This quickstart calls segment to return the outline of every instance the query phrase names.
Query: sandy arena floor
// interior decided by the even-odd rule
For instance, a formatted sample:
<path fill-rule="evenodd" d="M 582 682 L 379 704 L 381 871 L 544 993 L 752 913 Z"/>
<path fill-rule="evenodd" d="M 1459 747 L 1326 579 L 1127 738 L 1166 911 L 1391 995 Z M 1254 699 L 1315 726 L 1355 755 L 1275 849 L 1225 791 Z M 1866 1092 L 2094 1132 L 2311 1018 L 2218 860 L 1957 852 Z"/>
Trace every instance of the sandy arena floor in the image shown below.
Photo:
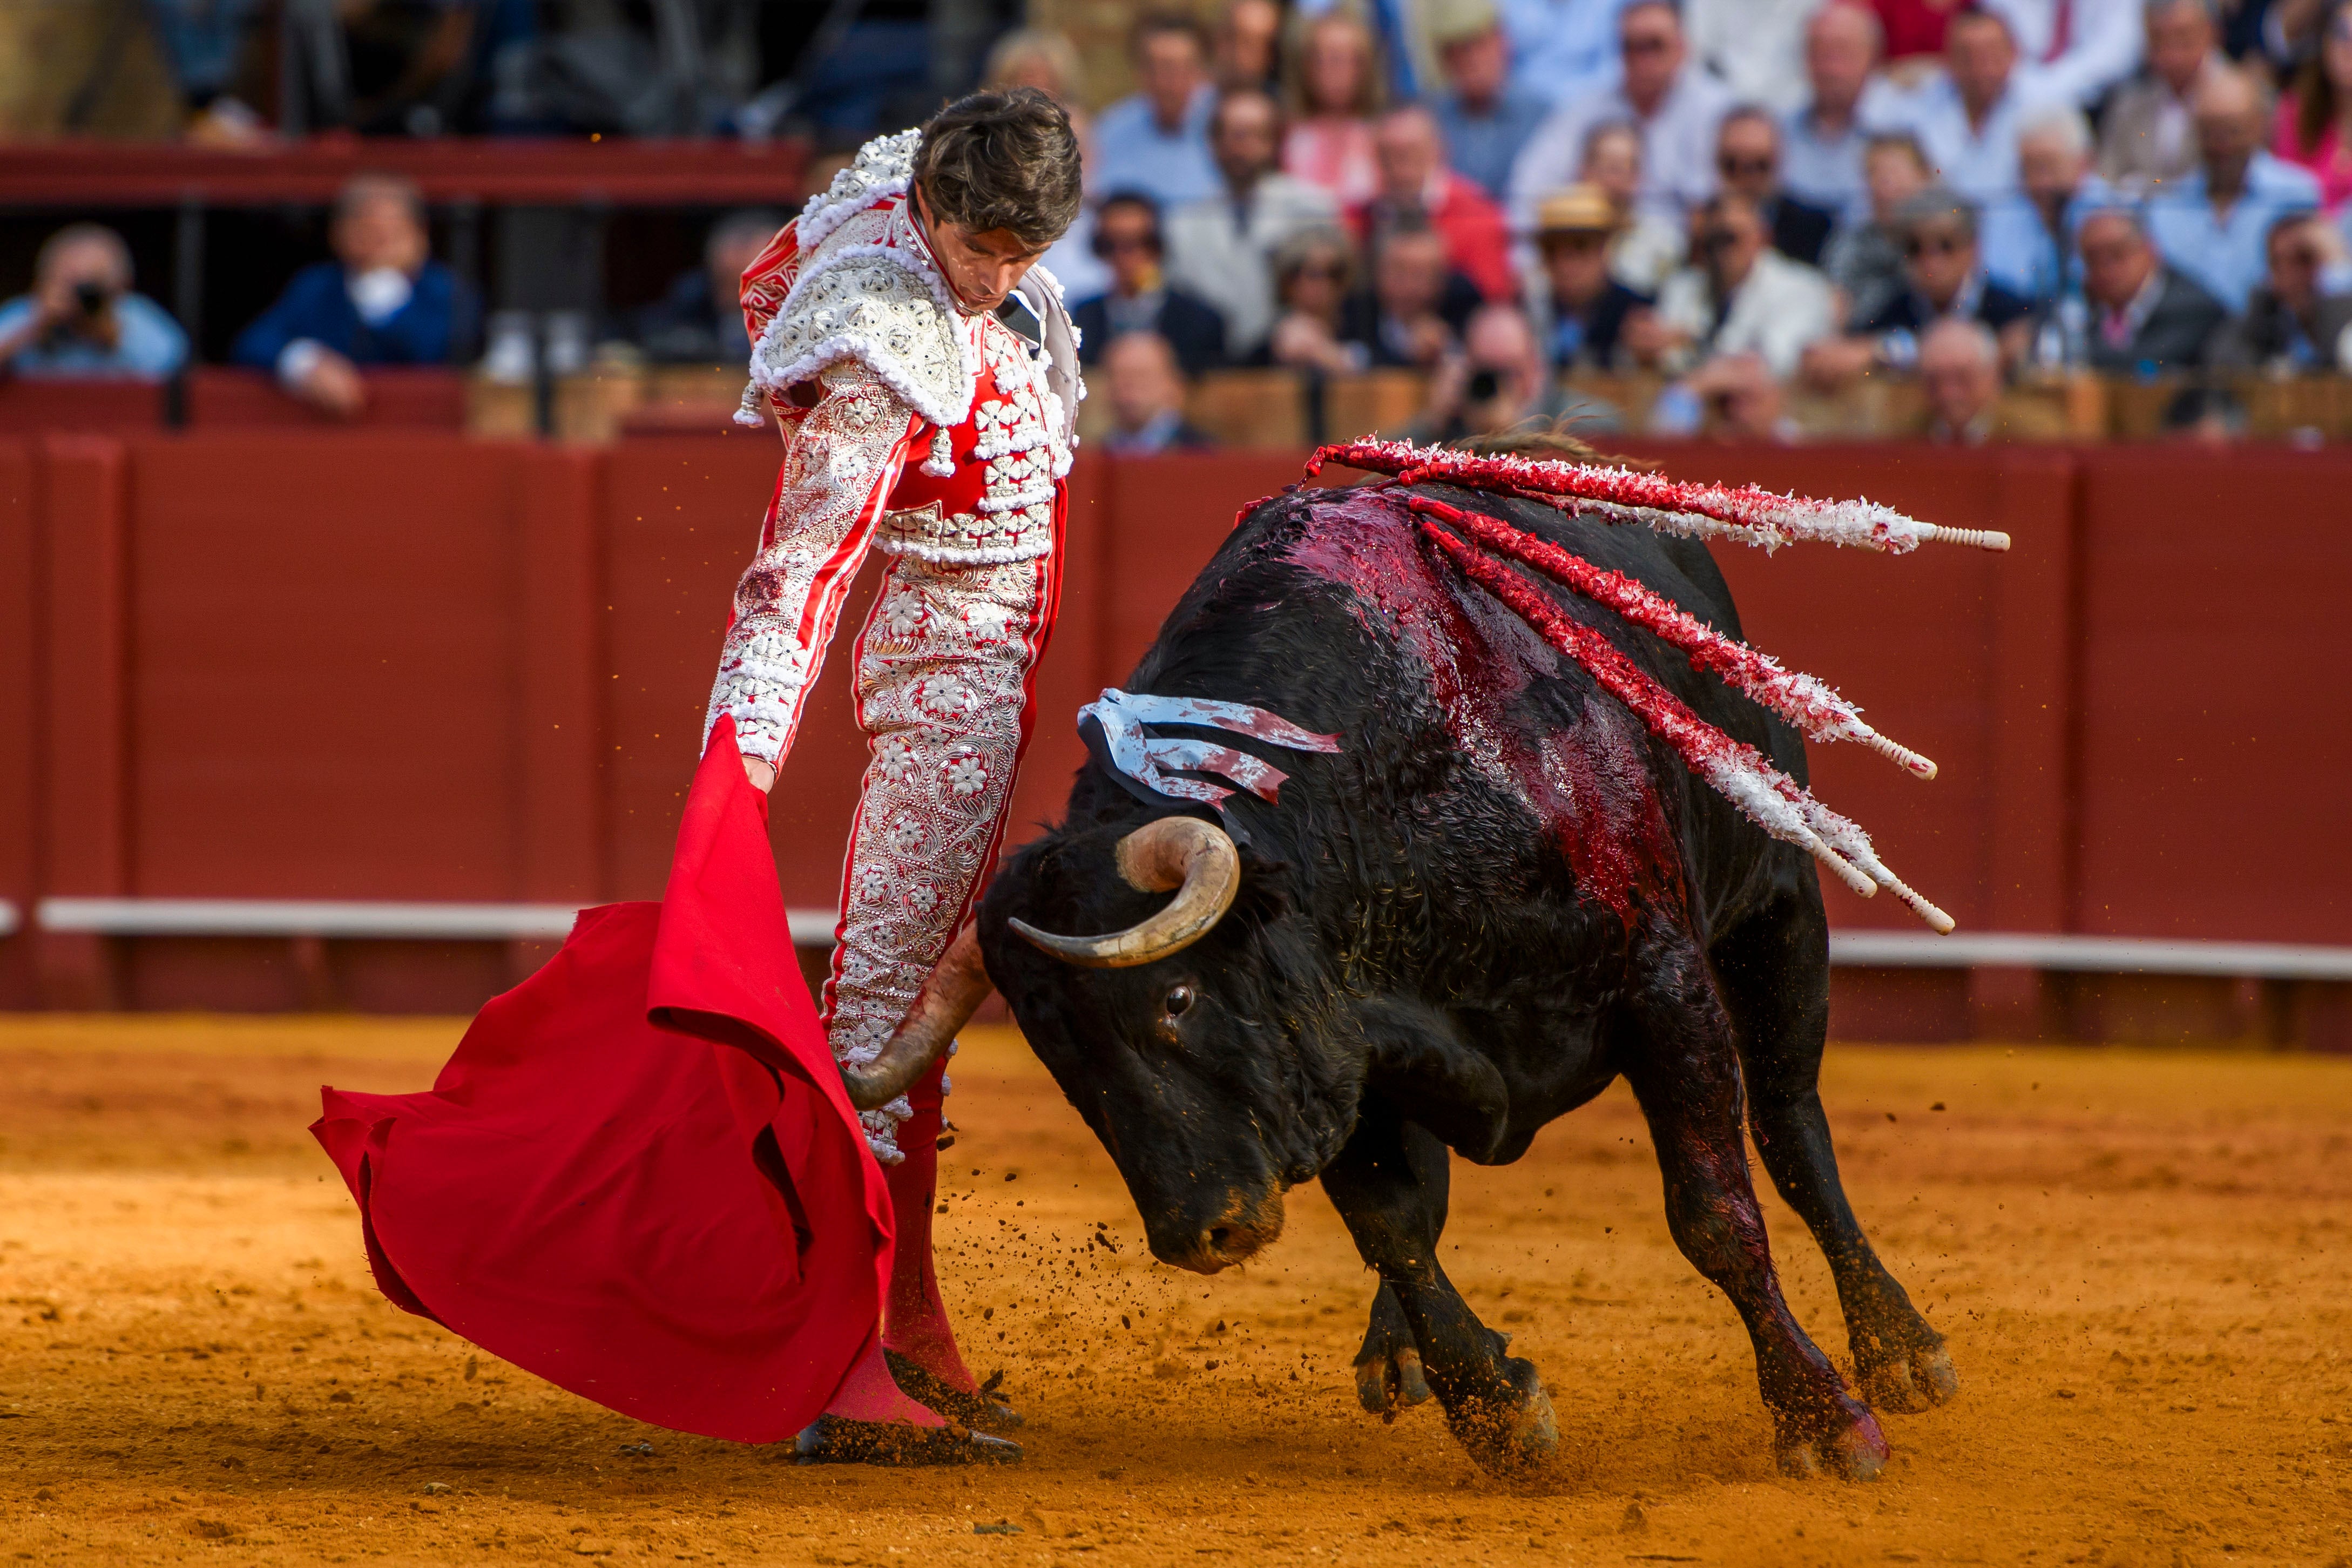
<path fill-rule="evenodd" d="M 1837 1050 L 1828 1086 L 1853 1195 L 1889 1260 L 1951 1338 L 1964 1387 L 1946 1410 L 1885 1420 L 1896 1458 L 1871 1486 L 1779 1479 L 1742 1331 L 1668 1240 L 1647 1136 L 1622 1088 L 1548 1131 L 1517 1168 L 1458 1171 L 1447 1265 L 1480 1312 L 1541 1365 L 1567 1440 L 1557 1475 L 1510 1486 L 1475 1473 L 1427 1405 L 1386 1426 L 1357 1408 L 1349 1370 L 1371 1288 L 1320 1194 L 1294 1194 L 1289 1235 L 1247 1271 L 1206 1281 L 1152 1264 L 1107 1159 L 1010 1033 L 969 1039 L 958 1064 L 945 1273 L 973 1364 L 1002 1369 L 1027 1417 L 1028 1463 L 1008 1470 L 907 1472 L 790 1466 L 773 1454 L 645 1428 L 555 1390 L 384 1304 L 370 1289 L 351 1203 L 305 1132 L 320 1081 L 388 1090 L 424 1086 L 457 1032 L 450 1022 L 17 1019 L 0 1029 L 0 1554 L 36 1563 L 628 1562 L 781 1563 L 1543 1563 L 2195 1564 L 2352 1562 L 2352 1061 L 2268 1057 L 2032 1050 Z M 1823 1265 L 1777 1202 L 1772 1232 L 1796 1310 L 1833 1355 L 1845 1352 Z"/>

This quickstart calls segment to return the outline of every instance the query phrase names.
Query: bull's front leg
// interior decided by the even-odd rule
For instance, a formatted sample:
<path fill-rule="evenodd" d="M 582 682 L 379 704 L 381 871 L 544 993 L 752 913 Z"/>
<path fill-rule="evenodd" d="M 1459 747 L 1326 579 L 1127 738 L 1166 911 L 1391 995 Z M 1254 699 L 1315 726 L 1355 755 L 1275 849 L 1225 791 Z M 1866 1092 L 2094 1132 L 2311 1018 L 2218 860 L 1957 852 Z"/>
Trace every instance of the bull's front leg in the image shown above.
<path fill-rule="evenodd" d="M 1522 1470 L 1548 1459 L 1557 1449 L 1558 1434 L 1549 1402 L 1532 1363 L 1505 1354 L 1505 1339 L 1482 1324 L 1451 1283 L 1436 1259 L 1444 1213 L 1447 1149 L 1436 1137 L 1382 1106 L 1368 1105 L 1352 1139 L 1320 1180 L 1416 1347 L 1422 1375 L 1447 1415 L 1449 1426 L 1481 1466 L 1500 1472 Z M 1376 1301 L 1373 1333 L 1379 1333 L 1381 1301 Z"/>

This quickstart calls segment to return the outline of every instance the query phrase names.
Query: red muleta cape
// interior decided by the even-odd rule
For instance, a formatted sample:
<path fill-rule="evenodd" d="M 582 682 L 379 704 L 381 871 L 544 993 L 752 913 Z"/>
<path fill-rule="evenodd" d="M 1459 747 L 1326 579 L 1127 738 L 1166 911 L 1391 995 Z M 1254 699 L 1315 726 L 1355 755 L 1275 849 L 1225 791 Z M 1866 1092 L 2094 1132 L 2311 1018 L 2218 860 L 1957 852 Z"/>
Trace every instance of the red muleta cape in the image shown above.
<path fill-rule="evenodd" d="M 322 1089 L 324 1114 L 311 1128 L 353 1193 L 375 1281 L 392 1301 L 561 1386 L 647 1423 L 725 1439 L 766 1443 L 789 1438 L 819 1415 L 877 1331 L 890 1268 L 893 1214 L 883 1174 L 865 1142 L 796 963 L 765 830 L 766 799 L 747 782 L 729 720 L 720 720 L 692 784 L 664 900 L 584 910 L 560 952 L 530 979 L 485 1005 L 428 1092 L 388 1097 Z"/>

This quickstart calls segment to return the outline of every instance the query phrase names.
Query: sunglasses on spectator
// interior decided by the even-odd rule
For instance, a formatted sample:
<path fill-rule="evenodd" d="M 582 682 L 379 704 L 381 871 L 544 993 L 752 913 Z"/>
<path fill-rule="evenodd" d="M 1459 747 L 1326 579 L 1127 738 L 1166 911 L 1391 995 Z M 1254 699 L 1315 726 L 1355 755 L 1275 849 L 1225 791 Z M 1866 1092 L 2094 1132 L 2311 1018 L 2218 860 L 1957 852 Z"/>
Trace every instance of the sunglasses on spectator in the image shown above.
<path fill-rule="evenodd" d="M 1160 247 L 1157 238 L 1150 234 L 1105 234 L 1101 239 L 1101 248 L 1108 252 L 1120 252 L 1133 250 L 1157 251 Z"/>
<path fill-rule="evenodd" d="M 1966 249 L 1968 242 L 1956 235 L 1911 237 L 1906 240 L 1903 248 L 1906 258 L 1914 259 L 1931 254 L 1945 256 L 1956 255 Z"/>
<path fill-rule="evenodd" d="M 1331 281 L 1345 279 L 1347 269 L 1343 264 L 1334 261 L 1310 261 L 1300 264 L 1293 272 L 1293 278 Z"/>
<path fill-rule="evenodd" d="M 1731 154 L 1722 154 L 1717 159 L 1718 169 L 1723 175 L 1734 177 L 1749 174 L 1769 174 L 1774 169 L 1774 160 L 1769 156 L 1753 156 L 1746 157 Z"/>
<path fill-rule="evenodd" d="M 1605 248 L 1610 236 L 1601 232 L 1579 230 L 1552 230 L 1539 236 L 1539 244 L 1543 249 L 1584 252 L 1594 252 Z"/>
<path fill-rule="evenodd" d="M 1626 55 L 1663 54 L 1671 51 L 1673 40 L 1665 35 L 1635 35 L 1624 37 L 1621 42 L 1622 52 Z"/>

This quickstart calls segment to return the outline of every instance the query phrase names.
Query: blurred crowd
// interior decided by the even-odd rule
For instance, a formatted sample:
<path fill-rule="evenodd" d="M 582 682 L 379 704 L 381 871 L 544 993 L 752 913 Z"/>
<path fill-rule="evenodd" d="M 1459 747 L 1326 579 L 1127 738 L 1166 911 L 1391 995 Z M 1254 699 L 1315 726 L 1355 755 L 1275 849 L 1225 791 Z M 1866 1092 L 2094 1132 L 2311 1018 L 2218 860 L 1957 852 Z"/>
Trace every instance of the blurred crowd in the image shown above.
<path fill-rule="evenodd" d="M 1188 384 L 1223 367 L 1287 367 L 1318 379 L 1392 367 L 1423 372 L 1430 393 L 1411 433 L 1443 437 L 1560 414 L 1668 432 L 1786 433 L 1791 395 L 1833 395 L 1876 377 L 1916 380 L 1938 437 L 1990 438 L 2004 386 L 2084 371 L 2142 379 L 2210 369 L 2302 375 L 2352 370 L 2352 0 L 1224 0 L 1214 7 L 1137 14 L 1128 41 L 1133 92 L 1094 109 L 1072 41 L 982 4 L 961 7 L 980 85 L 1040 87 L 1069 106 L 1086 145 L 1087 207 L 1047 260 L 1072 300 L 1118 449 L 1153 452 L 1205 439 L 1184 417 Z M 431 258 L 415 192 L 381 178 L 348 189 L 332 217 L 333 258 L 301 271 L 233 351 L 330 411 L 358 396 L 354 366 L 509 353 L 496 319 L 478 333 L 466 285 Z M 936 5 L 845 1 L 808 7 L 795 67 L 770 88 L 723 94 L 671 72 L 667 113 L 772 129 L 789 114 L 819 135 L 816 188 L 866 132 L 893 127 L 940 77 Z M 171 315 L 133 291 L 128 251 L 108 229 L 77 223 L 47 241 L 30 292 L 0 308 L 0 360 L 18 374 L 169 374 L 187 351 Z M 548 43 L 523 0 L 450 0 L 409 10 L 413 39 L 441 39 L 434 123 L 537 124 L 496 106 Z M 600 325 L 656 361 L 730 362 L 745 353 L 733 279 L 785 214 L 747 211 L 711 225 L 703 257 L 659 301 Z M 257 0 L 146 0 L 182 30 L 169 52 L 191 108 L 226 135 L 250 117 L 202 36 Z M 1636 416 L 1572 387 L 1574 371 L 1652 376 L 1664 386 Z M 416 75 L 371 89 L 416 130 Z M 351 71 L 315 100 L 362 120 Z"/>

